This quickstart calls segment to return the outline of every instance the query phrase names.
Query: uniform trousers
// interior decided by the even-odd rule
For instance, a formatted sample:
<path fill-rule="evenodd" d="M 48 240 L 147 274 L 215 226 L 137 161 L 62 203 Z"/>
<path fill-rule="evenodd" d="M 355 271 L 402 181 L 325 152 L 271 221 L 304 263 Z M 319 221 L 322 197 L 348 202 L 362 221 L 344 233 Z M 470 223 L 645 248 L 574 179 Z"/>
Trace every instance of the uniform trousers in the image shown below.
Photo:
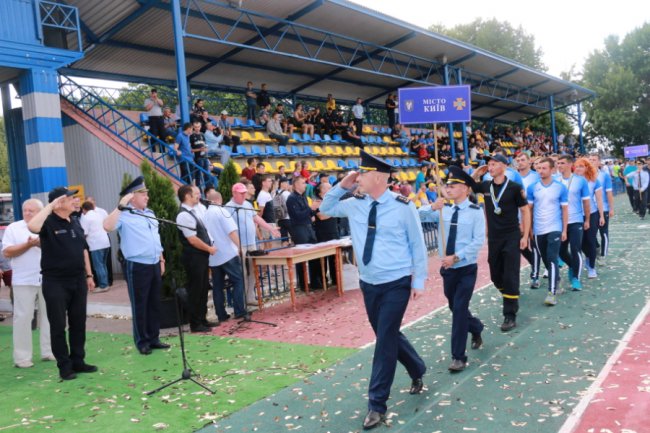
<path fill-rule="evenodd" d="M 648 201 L 648 193 L 650 188 L 646 188 L 644 191 L 636 190 L 633 191 L 633 196 L 635 212 L 636 210 L 642 218 L 646 216 Z"/>
<path fill-rule="evenodd" d="M 526 249 L 521 250 L 521 253 L 531 266 L 530 279 L 538 279 L 541 261 L 541 258 L 535 242 L 535 238 L 533 237 L 530 242 L 530 249 L 526 248 Z"/>
<path fill-rule="evenodd" d="M 52 351 L 57 361 L 57 366 L 62 376 L 72 372 L 74 367 L 80 367 L 84 365 L 85 352 L 86 312 L 88 288 L 84 272 L 74 277 L 61 279 L 43 275 L 42 290 L 46 305 L 47 314 L 50 325 L 50 330 Z M 68 334 L 66 337 L 66 323 L 68 327 Z"/>
<path fill-rule="evenodd" d="M 569 265 L 569 268 L 574 278 L 580 278 L 583 263 L 581 254 L 580 254 L 582 245 L 583 231 L 583 223 L 579 222 L 567 224 L 567 239 L 561 244 L 560 251 L 560 258 Z"/>
<path fill-rule="evenodd" d="M 452 313 L 451 353 L 453 358 L 467 363 L 466 348 L 468 333 L 474 335 L 479 335 L 483 330 L 484 326 L 480 320 L 472 315 L 469 309 L 470 302 L 473 292 L 477 277 L 477 264 L 471 264 L 458 268 L 454 268 L 440 269 L 440 273 L 443 278 L 444 293 L 448 301 L 448 306 Z"/>
<path fill-rule="evenodd" d="M 604 212 L 604 218 L 605 222 L 604 225 L 598 228 L 600 235 L 600 253 L 601 257 L 606 257 L 608 253 L 609 241 L 609 212 Z"/>
<path fill-rule="evenodd" d="M 13 358 L 15 364 L 31 361 L 33 353 L 32 342 L 32 334 L 31 325 L 35 306 L 38 304 L 38 320 L 40 328 L 40 357 L 44 358 L 52 356 L 51 342 L 50 338 L 50 327 L 47 315 L 45 302 L 40 285 L 14 285 L 13 290 Z"/>
<path fill-rule="evenodd" d="M 208 264 L 209 258 L 207 253 L 196 253 L 184 250 L 182 258 L 187 276 L 187 281 L 188 303 L 187 308 L 189 312 L 189 320 L 190 328 L 193 329 L 199 326 L 204 325 L 207 321 L 207 300 L 209 288 Z"/>
<path fill-rule="evenodd" d="M 125 259 L 125 277 L 127 284 L 129 297 L 131 302 L 134 341 L 137 348 L 141 349 L 159 342 L 160 316 L 160 294 L 162 286 L 161 270 L 160 263 L 152 264 L 143 264 Z"/>
<path fill-rule="evenodd" d="M 494 239 L 488 239 L 488 261 L 491 279 L 497 288 L 501 292 L 503 299 L 503 314 L 505 318 L 515 320 L 519 308 L 520 262 L 521 255 L 519 245 L 520 240 L 518 236 L 512 238 L 502 237 Z"/>
<path fill-rule="evenodd" d="M 411 293 L 411 276 L 406 276 L 391 282 L 380 284 L 370 284 L 360 280 L 360 284 L 369 321 L 376 336 L 376 341 L 371 375 L 368 394 L 369 398 L 368 409 L 381 413 L 385 413 L 387 409 L 386 401 L 388 400 L 398 361 L 405 367 L 412 380 L 422 377 L 426 370 L 425 363 L 404 335 L 400 331 L 401 324 Z"/>
<path fill-rule="evenodd" d="M 589 219 L 590 226 L 588 230 L 583 233 L 582 250 L 587 259 L 588 267 L 592 269 L 596 268 L 596 258 L 598 254 L 597 241 L 599 222 L 599 213 L 597 211 L 591 213 Z"/>
<path fill-rule="evenodd" d="M 560 278 L 558 260 L 561 243 L 561 232 L 556 231 L 539 235 L 535 235 L 535 243 L 540 257 L 541 257 L 548 272 L 549 291 L 554 295 L 555 295 Z"/>

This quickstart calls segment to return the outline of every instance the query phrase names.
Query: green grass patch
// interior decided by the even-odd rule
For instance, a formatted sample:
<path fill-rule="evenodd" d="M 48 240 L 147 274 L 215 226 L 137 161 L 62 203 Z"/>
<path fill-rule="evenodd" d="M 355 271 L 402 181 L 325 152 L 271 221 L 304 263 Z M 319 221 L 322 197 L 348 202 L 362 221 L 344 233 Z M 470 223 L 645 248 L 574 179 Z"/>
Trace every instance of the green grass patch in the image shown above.
<path fill-rule="evenodd" d="M 86 361 L 99 367 L 99 373 L 80 375 L 75 381 L 60 381 L 55 362 L 39 362 L 38 351 L 34 353 L 35 367 L 27 369 L 8 368 L 12 364 L 11 327 L 0 326 L 0 363 L 5 366 L 0 374 L 0 431 L 23 431 L 28 430 L 83 433 L 90 432 L 147 432 L 159 430 L 178 432 L 191 432 L 215 420 L 232 413 L 258 400 L 330 366 L 338 360 L 354 353 L 355 349 L 321 347 L 208 336 L 185 336 L 189 364 L 201 376 L 196 378 L 217 392 L 213 396 L 191 381 L 182 381 L 151 396 L 144 393 L 179 377 L 182 372 L 182 362 L 177 338 L 165 339 L 174 346 L 166 351 L 157 350 L 150 356 L 142 356 L 135 350 L 130 335 L 87 333 Z"/>

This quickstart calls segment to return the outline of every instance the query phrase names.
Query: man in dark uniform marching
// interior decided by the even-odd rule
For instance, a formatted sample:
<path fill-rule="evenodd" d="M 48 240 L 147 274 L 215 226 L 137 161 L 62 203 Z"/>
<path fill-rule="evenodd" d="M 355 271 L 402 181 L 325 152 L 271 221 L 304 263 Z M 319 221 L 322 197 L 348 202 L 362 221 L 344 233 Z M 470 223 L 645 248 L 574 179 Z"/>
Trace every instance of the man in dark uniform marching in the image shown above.
<path fill-rule="evenodd" d="M 361 151 L 361 173 L 352 171 L 345 178 L 326 194 L 320 207 L 320 212 L 333 217 L 348 217 L 350 226 L 353 247 L 359 260 L 360 285 L 368 318 L 376 337 L 376 342 L 368 394 L 368 412 L 363 423 L 364 430 L 377 427 L 384 419 L 398 361 L 403 364 L 412 380 L 410 394 L 419 394 L 423 388 L 422 377 L 426 370 L 425 363 L 408 340 L 400 331 L 402 319 L 411 296 L 416 297 L 416 292 L 424 290 L 424 283 L 427 276 L 427 255 L 420 221 L 415 205 L 405 198 L 387 190 L 389 174 L 392 167 L 380 159 Z M 340 201 L 346 193 L 355 190 L 357 179 L 361 193 Z"/>
<path fill-rule="evenodd" d="M 521 255 L 520 251 L 528 247 L 531 219 L 525 192 L 522 185 L 509 179 L 505 174 L 508 163 L 507 158 L 499 153 L 489 157 L 487 166 L 479 167 L 471 177 L 478 180 L 487 170 L 493 179 L 477 183 L 472 189 L 477 193 L 482 193 L 485 198 L 485 213 L 487 221 L 488 258 L 491 280 L 503 296 L 503 309 L 504 321 L 500 327 L 503 332 L 509 331 L 516 327 L 516 316 L 519 308 L 520 266 Z M 518 216 L 521 210 L 521 230 Z"/>
<path fill-rule="evenodd" d="M 470 313 L 469 305 L 477 278 L 477 259 L 485 237 L 485 217 L 480 207 L 470 202 L 468 196 L 475 183 L 471 176 L 457 166 L 450 166 L 446 187 L 447 197 L 453 201 L 455 205 L 445 204 L 444 199 L 440 198 L 431 206 L 432 210 L 438 210 L 442 215 L 445 236 L 444 251 L 440 248 L 441 264 L 440 274 L 443 278 L 444 292 L 452 312 L 452 327 L 451 342 L 452 362 L 448 368 L 452 373 L 464 370 L 467 364 L 466 348 L 468 333 L 472 335 L 471 349 L 479 349 L 483 344 L 481 333 L 484 327 L 481 321 Z"/>
<path fill-rule="evenodd" d="M 125 260 L 124 272 L 132 307 L 133 336 L 136 347 L 141 354 L 148 355 L 152 353 L 152 349 L 163 349 L 171 347 L 159 340 L 160 318 L 160 295 L 165 264 L 157 221 L 148 217 L 155 218 L 155 213 L 146 207 L 149 201 L 148 192 L 144 183 L 144 178 L 140 175 L 120 193 L 121 199 L 118 208 L 114 209 L 105 219 L 103 225 L 107 232 L 117 229 L 120 237 L 120 248 Z M 130 207 L 129 211 L 123 211 L 119 207 Z"/>

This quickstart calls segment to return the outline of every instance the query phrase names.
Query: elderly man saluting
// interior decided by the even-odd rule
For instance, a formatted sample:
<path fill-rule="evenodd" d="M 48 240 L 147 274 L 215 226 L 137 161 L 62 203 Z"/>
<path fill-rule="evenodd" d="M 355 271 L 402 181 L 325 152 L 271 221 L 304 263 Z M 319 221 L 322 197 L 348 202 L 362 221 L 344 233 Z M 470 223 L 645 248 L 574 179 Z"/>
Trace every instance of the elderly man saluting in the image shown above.
<path fill-rule="evenodd" d="M 427 255 L 419 218 L 415 206 L 408 199 L 386 190 L 391 166 L 369 154 L 361 151 L 361 173 L 352 171 L 338 184 L 326 194 L 320 207 L 322 213 L 335 217 L 348 217 L 352 236 L 353 247 L 357 256 L 363 259 L 359 262 L 360 284 L 369 321 L 376 335 L 376 343 L 369 389 L 369 410 L 363 422 L 363 429 L 373 429 L 383 421 L 398 360 L 403 364 L 412 380 L 410 394 L 419 394 L 423 387 L 422 377 L 426 370 L 425 363 L 407 339 L 400 331 L 400 325 L 411 295 L 415 298 L 417 291 L 423 291 L 427 272 Z M 342 196 L 355 189 L 357 180 L 361 193 L 341 201 Z"/>

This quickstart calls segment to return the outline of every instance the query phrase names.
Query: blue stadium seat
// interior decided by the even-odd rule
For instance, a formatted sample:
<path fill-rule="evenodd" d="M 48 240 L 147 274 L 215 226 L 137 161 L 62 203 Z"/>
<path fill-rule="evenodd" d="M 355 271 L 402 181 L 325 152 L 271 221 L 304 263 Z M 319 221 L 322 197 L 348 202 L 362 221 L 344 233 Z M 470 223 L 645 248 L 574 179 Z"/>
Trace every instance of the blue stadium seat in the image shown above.
<path fill-rule="evenodd" d="M 415 158 L 410 158 L 409 163 L 410 167 L 419 167 L 420 165 Z"/>
<path fill-rule="evenodd" d="M 307 154 L 297 146 L 296 145 L 292 145 L 291 147 L 291 151 L 294 156 L 309 156 L 311 155 Z"/>
<path fill-rule="evenodd" d="M 315 142 L 315 140 L 310 137 L 309 134 L 305 133 L 303 134 L 302 135 L 302 142 Z"/>
<path fill-rule="evenodd" d="M 293 139 L 300 143 L 304 142 L 304 141 L 301 136 L 301 135 L 297 133 L 293 133 L 292 136 Z"/>
<path fill-rule="evenodd" d="M 246 125 L 246 126 L 250 127 L 254 129 L 261 129 L 265 128 L 263 126 L 258 124 L 252 119 L 248 119 Z"/>
<path fill-rule="evenodd" d="M 343 140 L 341 135 L 339 134 L 334 134 L 332 140 L 334 142 L 339 143 L 343 143 L 346 141 L 344 140 Z"/>
<path fill-rule="evenodd" d="M 353 159 L 348 159 L 347 163 L 348 167 L 348 169 L 355 170 L 359 168 L 357 162 Z"/>
<path fill-rule="evenodd" d="M 368 137 L 364 135 L 362 135 L 361 138 L 361 142 L 365 145 L 370 143 L 370 141 Z"/>
<path fill-rule="evenodd" d="M 251 145 L 251 153 L 255 156 L 266 156 L 266 152 L 263 151 L 259 145 Z"/>
<path fill-rule="evenodd" d="M 238 117 L 234 117 L 233 120 L 232 128 L 236 129 L 240 129 L 244 127 L 245 126 Z"/>
<path fill-rule="evenodd" d="M 314 134 L 314 139 L 311 141 L 321 143 L 326 141 L 318 134 Z"/>
<path fill-rule="evenodd" d="M 221 146 L 223 149 L 228 151 L 231 157 L 237 157 L 241 156 L 241 154 L 237 152 L 234 151 L 230 146 L 223 144 Z"/>
<path fill-rule="evenodd" d="M 286 147 L 284 146 L 279 145 L 278 148 L 278 156 L 283 156 L 281 157 L 288 156 L 293 156 L 291 155 L 290 155 Z"/>
<path fill-rule="evenodd" d="M 338 166 L 345 170 L 349 169 L 345 161 L 340 159 L 339 159 L 337 163 Z"/>
<path fill-rule="evenodd" d="M 143 125 L 141 126 L 148 125 L 149 121 L 149 118 L 147 114 L 145 113 L 140 113 L 140 124 Z"/>
<path fill-rule="evenodd" d="M 269 145 L 266 145 L 265 148 L 266 155 L 269 157 L 277 157 L 278 155 L 278 153 L 273 146 Z"/>
<path fill-rule="evenodd" d="M 306 145 L 304 146 L 303 147 L 303 154 L 307 156 L 319 156 L 319 154 L 312 150 L 311 146 L 307 145 Z"/>

